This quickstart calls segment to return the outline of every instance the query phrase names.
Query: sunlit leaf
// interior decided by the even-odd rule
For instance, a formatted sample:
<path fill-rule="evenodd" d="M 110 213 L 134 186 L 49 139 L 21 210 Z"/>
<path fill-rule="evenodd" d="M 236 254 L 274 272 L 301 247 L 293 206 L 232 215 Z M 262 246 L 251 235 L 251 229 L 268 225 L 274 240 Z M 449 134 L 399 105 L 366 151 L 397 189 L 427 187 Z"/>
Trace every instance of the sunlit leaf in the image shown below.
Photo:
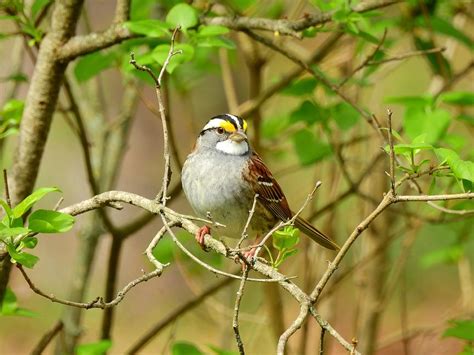
<path fill-rule="evenodd" d="M 313 93 L 317 85 L 317 82 L 315 78 L 306 78 L 294 81 L 289 85 L 279 92 L 284 95 L 295 96 L 301 96 L 311 94 Z"/>
<path fill-rule="evenodd" d="M 197 44 L 198 47 L 214 47 L 230 49 L 235 49 L 236 47 L 235 43 L 231 40 L 227 38 L 218 36 L 214 36 L 212 37 L 206 37 L 200 38 Z"/>
<path fill-rule="evenodd" d="M 331 114 L 339 128 L 343 130 L 347 130 L 353 127 L 358 121 L 360 117 L 360 113 L 354 108 L 349 104 L 345 102 L 341 102 L 331 108 Z"/>
<path fill-rule="evenodd" d="M 313 102 L 309 100 L 305 100 L 299 107 L 290 114 L 290 122 L 293 123 L 301 121 L 306 122 L 309 126 L 319 121 L 320 123 L 326 119 L 326 114 L 323 108 L 316 106 Z"/>
<path fill-rule="evenodd" d="M 166 17 L 166 22 L 175 27 L 180 27 L 184 32 L 189 28 L 194 26 L 198 24 L 198 16 L 196 10 L 191 6 L 185 3 L 181 3 L 174 6 L 169 12 Z"/>
<path fill-rule="evenodd" d="M 132 32 L 137 34 L 141 34 L 150 37 L 161 37 L 166 36 L 170 34 L 170 25 L 162 21 L 153 19 L 147 19 L 145 20 L 141 20 L 125 22 L 123 25 L 127 28 Z"/>
<path fill-rule="evenodd" d="M 88 80 L 95 76 L 99 73 L 113 65 L 117 58 L 115 54 L 111 52 L 106 52 L 106 53 L 98 51 L 94 53 L 81 57 L 78 61 L 74 68 L 74 74 L 78 82 L 83 82 Z"/>
<path fill-rule="evenodd" d="M 275 231 L 272 236 L 273 241 L 273 245 L 277 250 L 292 249 L 298 244 L 300 231 L 296 227 L 288 226 L 283 229 Z"/>
<path fill-rule="evenodd" d="M 197 34 L 198 37 L 217 36 L 226 34 L 230 32 L 230 31 L 227 27 L 221 26 L 210 25 L 208 26 L 201 26 Z"/>
<path fill-rule="evenodd" d="M 468 319 L 466 320 L 453 320 L 449 322 L 453 325 L 443 333 L 443 337 L 454 337 L 460 339 L 468 340 L 470 341 L 474 341 L 474 319 Z"/>
<path fill-rule="evenodd" d="M 447 111 L 441 109 L 431 110 L 430 108 L 408 107 L 405 113 L 403 125 L 407 135 L 412 139 L 413 139 L 422 134 L 426 134 L 426 143 L 432 144 L 437 142 L 443 136 L 450 124 L 451 120 L 451 114 Z"/>
<path fill-rule="evenodd" d="M 47 5 L 53 1 L 51 0 L 35 0 L 31 7 L 31 13 L 33 18 L 36 18 L 37 14 Z"/>
<path fill-rule="evenodd" d="M 204 355 L 195 345 L 189 342 L 179 341 L 181 342 L 175 342 L 172 347 L 171 351 L 172 355 Z"/>
<path fill-rule="evenodd" d="M 28 228 L 22 227 L 1 227 L 0 225 L 0 240 L 5 240 L 5 238 L 14 237 L 25 234 L 26 234 L 32 231 Z"/>
<path fill-rule="evenodd" d="M 42 233 L 58 233 L 65 232 L 71 229 L 75 221 L 73 216 L 56 211 L 39 209 L 32 213 L 28 220 L 28 224 L 29 228 L 35 232 Z"/>
<path fill-rule="evenodd" d="M 10 244 L 6 244 L 8 252 L 11 258 L 20 264 L 28 268 L 33 268 L 35 264 L 39 261 L 39 258 L 36 256 L 22 251 L 18 252 L 14 246 Z"/>
<path fill-rule="evenodd" d="M 7 287 L 4 294 L 3 303 L 0 308 L 0 316 L 17 316 L 32 317 L 36 316 L 35 312 L 19 307 L 17 301 L 17 297 L 11 289 Z"/>
<path fill-rule="evenodd" d="M 470 106 L 474 105 L 474 93 L 472 92 L 468 92 L 457 91 L 453 92 L 448 92 L 441 95 L 440 98 L 443 102 L 455 105 L 464 106 Z"/>
<path fill-rule="evenodd" d="M 75 350 L 75 354 L 78 355 L 99 355 L 106 354 L 106 353 L 112 346 L 112 342 L 109 340 L 102 340 L 95 343 L 82 344 L 77 346 Z"/>
<path fill-rule="evenodd" d="M 421 261 L 422 266 L 426 268 L 439 264 L 451 264 L 456 262 L 462 257 L 463 253 L 463 249 L 462 245 L 455 244 L 457 245 L 452 245 L 444 248 L 433 251 L 427 254 L 422 256 Z"/>
<path fill-rule="evenodd" d="M 16 206 L 13 209 L 13 217 L 17 218 L 20 217 L 28 211 L 34 204 L 40 200 L 47 194 L 51 192 L 60 192 L 61 190 L 56 187 L 47 187 L 45 188 L 40 188 L 35 191 L 27 197 Z"/>

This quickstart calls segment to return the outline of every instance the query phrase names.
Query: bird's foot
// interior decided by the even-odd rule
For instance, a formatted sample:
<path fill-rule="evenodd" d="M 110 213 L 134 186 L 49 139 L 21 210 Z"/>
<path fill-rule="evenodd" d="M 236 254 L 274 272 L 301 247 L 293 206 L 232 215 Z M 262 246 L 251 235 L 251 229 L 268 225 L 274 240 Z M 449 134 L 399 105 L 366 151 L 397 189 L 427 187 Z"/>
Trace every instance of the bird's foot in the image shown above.
<path fill-rule="evenodd" d="M 255 261 L 255 256 L 257 248 L 256 247 L 252 247 L 251 249 L 246 251 L 241 254 L 242 255 L 240 258 L 240 262 L 242 269 L 243 272 L 246 267 L 252 267 Z"/>
<path fill-rule="evenodd" d="M 197 242 L 204 251 L 208 251 L 208 249 L 205 245 L 205 240 L 204 238 L 206 234 L 210 234 L 210 227 L 206 225 L 206 226 L 201 227 L 196 233 L 195 238 Z"/>

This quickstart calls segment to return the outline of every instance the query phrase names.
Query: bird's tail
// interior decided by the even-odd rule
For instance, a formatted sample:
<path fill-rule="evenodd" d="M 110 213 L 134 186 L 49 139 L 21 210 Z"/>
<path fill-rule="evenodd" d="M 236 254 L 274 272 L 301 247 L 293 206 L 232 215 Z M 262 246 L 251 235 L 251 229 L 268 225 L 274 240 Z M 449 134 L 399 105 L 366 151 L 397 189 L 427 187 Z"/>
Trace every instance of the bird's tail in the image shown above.
<path fill-rule="evenodd" d="M 314 227 L 314 226 L 304 219 L 300 217 L 297 217 L 294 224 L 298 228 L 305 234 L 311 238 L 314 241 L 326 248 L 333 250 L 338 250 L 341 248 L 327 236 Z"/>

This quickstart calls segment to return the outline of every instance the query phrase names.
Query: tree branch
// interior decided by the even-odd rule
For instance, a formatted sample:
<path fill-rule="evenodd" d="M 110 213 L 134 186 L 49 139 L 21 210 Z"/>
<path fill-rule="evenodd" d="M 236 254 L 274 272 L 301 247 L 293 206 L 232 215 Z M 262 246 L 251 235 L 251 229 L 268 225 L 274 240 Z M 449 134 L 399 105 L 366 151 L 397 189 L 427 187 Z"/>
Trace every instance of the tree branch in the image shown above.
<path fill-rule="evenodd" d="M 209 18 L 207 17 L 201 18 L 201 22 L 207 25 L 218 25 L 227 27 L 231 29 L 240 31 L 245 30 L 263 30 L 272 32 L 277 34 L 288 35 L 301 38 L 301 34 L 299 32 L 310 27 L 323 24 L 331 21 L 336 11 L 328 11 L 330 12 L 309 14 L 298 20 L 292 21 L 285 19 L 281 19 L 275 20 L 264 18 L 234 17 L 217 17 Z M 385 7 L 400 2 L 397 0 L 376 0 L 372 1 L 364 1 L 352 7 L 352 12 L 361 13 Z"/>

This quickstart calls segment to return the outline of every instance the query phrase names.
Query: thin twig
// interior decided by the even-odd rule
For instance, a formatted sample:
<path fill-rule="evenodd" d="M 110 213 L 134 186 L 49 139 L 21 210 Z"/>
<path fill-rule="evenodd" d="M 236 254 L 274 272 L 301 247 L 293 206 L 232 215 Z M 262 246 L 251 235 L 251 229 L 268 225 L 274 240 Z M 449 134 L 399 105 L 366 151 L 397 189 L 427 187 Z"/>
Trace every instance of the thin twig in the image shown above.
<path fill-rule="evenodd" d="M 8 178 L 7 170 L 3 168 L 4 190 L 5 188 L 5 197 L 7 204 L 11 209 L 12 207 L 11 200 L 9 191 Z"/>
<path fill-rule="evenodd" d="M 132 51 L 130 54 L 130 64 L 134 66 L 137 70 L 146 72 L 147 73 L 148 73 L 153 80 L 156 86 L 160 85 L 158 79 L 150 68 L 146 66 L 143 66 L 137 63 L 135 59 L 135 55 Z"/>
<path fill-rule="evenodd" d="M 358 66 L 346 77 L 339 83 L 338 87 L 340 88 L 344 85 L 359 71 L 368 65 L 368 64 L 374 57 L 380 49 L 385 41 L 387 34 L 387 29 L 385 29 L 381 39 L 372 52 L 366 57 L 362 63 Z"/>
<path fill-rule="evenodd" d="M 166 227 L 162 227 L 157 233 L 150 243 L 146 249 L 145 253 L 150 262 L 158 269 L 163 269 L 163 267 L 166 267 L 170 264 L 163 264 L 157 260 L 153 254 L 154 249 L 165 234 L 167 230 Z M 170 225 L 174 227 L 175 224 Z"/>
<path fill-rule="evenodd" d="M 326 331 L 324 328 L 321 328 L 320 338 L 319 351 L 319 355 L 324 355 L 324 338 Z"/>
<path fill-rule="evenodd" d="M 35 355 L 41 355 L 46 348 L 49 344 L 54 338 L 63 328 L 63 323 L 60 319 L 54 326 L 53 328 L 49 330 L 42 336 L 40 340 L 30 354 Z"/>
<path fill-rule="evenodd" d="M 402 60 L 410 57 L 423 55 L 427 54 L 438 53 L 442 52 L 446 50 L 446 48 L 442 47 L 441 48 L 438 47 L 425 50 L 414 51 L 397 55 L 382 60 L 376 61 L 372 61 L 372 60 L 367 62 L 366 65 L 370 66 L 374 65 L 378 65 L 394 61 Z"/>
<path fill-rule="evenodd" d="M 257 203 L 257 201 L 259 194 L 255 194 L 252 206 L 247 219 L 246 223 L 242 232 L 241 237 L 236 246 L 236 249 L 240 249 L 242 242 L 248 237 L 248 233 L 247 232 L 251 221 L 255 212 L 255 208 Z"/>
<path fill-rule="evenodd" d="M 138 278 L 128 283 L 117 295 L 114 299 L 109 302 L 104 302 L 103 297 L 97 297 L 90 302 L 86 303 L 80 302 L 76 302 L 60 299 L 56 297 L 52 294 L 48 295 L 37 287 L 28 276 L 23 268 L 21 264 L 16 264 L 17 268 L 19 269 L 32 291 L 39 295 L 48 299 L 53 302 L 75 307 L 80 308 L 88 309 L 97 308 L 104 309 L 108 308 L 113 307 L 120 303 L 128 292 L 134 287 L 139 284 L 161 275 L 162 271 L 157 269 Z"/>
<path fill-rule="evenodd" d="M 427 204 L 432 207 L 444 213 L 459 215 L 467 215 L 474 214 L 474 210 L 457 210 L 451 209 L 441 206 L 438 205 L 431 201 L 428 201 Z"/>
<path fill-rule="evenodd" d="M 250 267 L 244 264 L 244 269 L 243 274 L 238 291 L 237 291 L 234 309 L 233 319 L 232 323 L 236 341 L 237 345 L 240 355 L 244 355 L 245 353 L 244 349 L 244 345 L 240 336 L 238 318 L 239 316 L 240 306 L 243 295 L 245 284 L 249 273 Z"/>
<path fill-rule="evenodd" d="M 136 69 L 147 72 L 151 77 L 155 84 L 155 88 L 161 120 L 163 132 L 163 153 L 165 164 L 162 183 L 162 187 L 155 200 L 160 200 L 163 205 L 166 206 L 166 202 L 168 198 L 167 191 L 171 177 L 170 157 L 169 148 L 169 144 L 167 122 L 164 103 L 161 92 L 161 84 L 163 76 L 170 61 L 173 56 L 182 53 L 182 50 L 174 51 L 174 48 L 176 36 L 179 31 L 179 26 L 173 32 L 171 39 L 170 48 L 167 56 L 158 76 L 155 75 L 151 69 L 145 66 L 139 65 L 136 61 L 133 53 L 130 54 L 130 62 Z"/>
<path fill-rule="evenodd" d="M 395 155 L 393 142 L 392 121 L 392 111 L 389 109 L 387 109 L 388 129 L 388 140 L 390 152 L 389 150 L 390 157 L 389 162 L 389 170 L 391 186 L 391 189 L 393 196 L 396 196 L 395 185 Z"/>

